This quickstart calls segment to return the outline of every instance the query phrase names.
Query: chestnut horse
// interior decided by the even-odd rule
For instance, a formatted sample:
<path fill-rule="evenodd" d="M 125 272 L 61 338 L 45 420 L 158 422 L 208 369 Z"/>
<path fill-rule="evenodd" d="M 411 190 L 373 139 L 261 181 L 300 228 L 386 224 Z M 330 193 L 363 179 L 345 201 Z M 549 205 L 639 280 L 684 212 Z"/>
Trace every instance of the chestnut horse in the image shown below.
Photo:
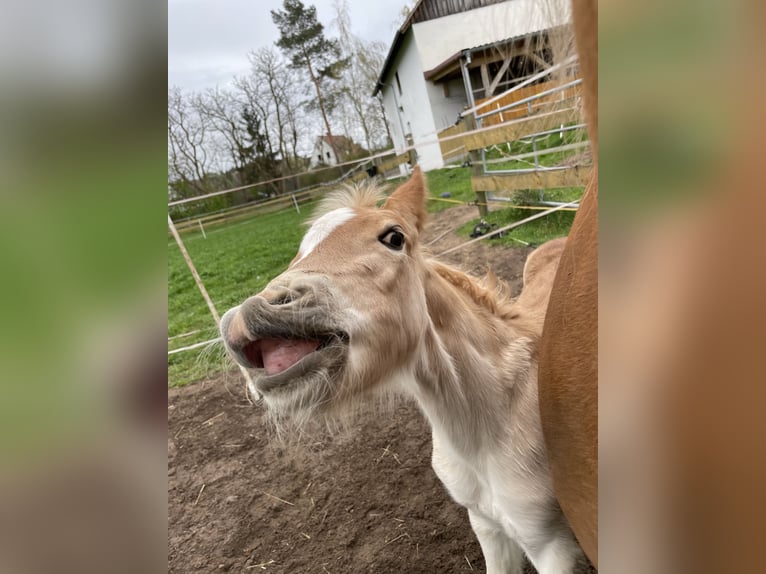
<path fill-rule="evenodd" d="M 597 380 L 598 352 L 598 73 L 597 0 L 573 0 L 573 24 L 584 84 L 584 97 L 586 117 L 593 153 L 594 174 L 585 192 L 564 249 L 552 289 L 541 340 L 538 384 L 541 419 L 555 492 L 560 505 L 585 553 L 597 568 L 598 562 L 597 510 L 598 506 L 598 425 L 597 418 L 598 396 Z"/>

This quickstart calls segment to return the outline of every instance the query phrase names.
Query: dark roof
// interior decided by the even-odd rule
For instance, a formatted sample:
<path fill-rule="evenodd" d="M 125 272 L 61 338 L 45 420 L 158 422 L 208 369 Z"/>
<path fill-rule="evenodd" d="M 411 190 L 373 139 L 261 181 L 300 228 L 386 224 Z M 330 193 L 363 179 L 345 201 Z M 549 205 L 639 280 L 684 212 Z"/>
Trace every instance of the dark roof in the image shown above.
<path fill-rule="evenodd" d="M 397 30 L 381 71 L 378 77 L 372 96 L 376 96 L 377 94 L 384 85 L 384 80 L 392 65 L 394 57 L 397 53 L 408 28 L 402 31 L 403 27 Z"/>
<path fill-rule="evenodd" d="M 328 135 L 323 135 L 316 139 L 327 142 L 334 150 L 336 152 L 340 154 L 351 154 L 356 153 L 363 149 L 360 144 L 356 143 L 351 139 L 343 135 L 333 135 L 331 140 Z"/>
<path fill-rule="evenodd" d="M 501 3 L 508 0 L 418 0 L 399 29 L 397 30 L 377 81 L 372 95 L 375 96 L 380 90 L 398 52 L 404 37 L 413 24 L 464 12 L 490 5 Z"/>
<path fill-rule="evenodd" d="M 327 135 L 322 135 L 321 138 L 329 143 L 342 144 L 355 143 L 350 139 L 343 135 L 334 135 L 331 137 Z"/>

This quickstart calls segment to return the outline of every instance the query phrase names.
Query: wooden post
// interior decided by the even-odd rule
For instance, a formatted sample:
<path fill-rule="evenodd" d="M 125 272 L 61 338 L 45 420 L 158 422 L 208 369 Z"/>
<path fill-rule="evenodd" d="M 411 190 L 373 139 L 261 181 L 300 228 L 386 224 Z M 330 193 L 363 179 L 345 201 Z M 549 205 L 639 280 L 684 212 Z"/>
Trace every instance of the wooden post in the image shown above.
<path fill-rule="evenodd" d="M 206 234 L 201 220 L 198 220 L 198 223 L 202 234 L 204 239 L 206 239 Z"/>
<path fill-rule="evenodd" d="M 169 214 L 168 215 L 168 224 L 172 234 L 191 272 L 196 284 L 202 295 L 214 319 L 217 326 L 220 327 L 220 317 L 201 279 Z M 261 397 L 254 385 L 249 373 L 245 368 L 240 365 L 239 368 L 244 378 L 249 389 L 259 398 Z"/>
<path fill-rule="evenodd" d="M 405 136 L 405 146 L 408 148 L 412 148 L 407 151 L 408 158 L 407 162 L 413 167 L 417 164 L 417 153 L 414 147 L 414 138 L 409 134 Z"/>
<path fill-rule="evenodd" d="M 220 317 L 199 275 L 171 218 L 168 213 L 168 224 L 170 229 L 192 275 L 198 288 L 200 291 L 217 325 L 220 325 Z"/>
<path fill-rule="evenodd" d="M 414 147 L 408 151 L 409 158 L 408 162 L 409 161 L 410 165 L 415 166 L 417 162 L 417 153 Z"/>
<path fill-rule="evenodd" d="M 489 76 L 487 64 L 483 62 L 480 67 L 480 71 L 482 80 L 482 85 L 484 92 L 484 98 L 488 98 L 492 95 L 491 90 L 491 84 Z"/>
<path fill-rule="evenodd" d="M 472 169 L 472 178 L 483 176 L 483 165 L 480 150 L 470 150 L 469 153 Z M 476 196 L 478 210 L 481 218 L 487 216 L 489 212 L 487 202 L 487 196 L 486 191 L 473 189 Z M 464 119 L 467 132 L 476 129 L 476 122 L 473 115 L 469 113 Z"/>
<path fill-rule="evenodd" d="M 475 192 L 477 199 L 479 213 L 481 217 L 487 216 L 489 212 L 487 201 L 487 192 L 479 190 Z"/>

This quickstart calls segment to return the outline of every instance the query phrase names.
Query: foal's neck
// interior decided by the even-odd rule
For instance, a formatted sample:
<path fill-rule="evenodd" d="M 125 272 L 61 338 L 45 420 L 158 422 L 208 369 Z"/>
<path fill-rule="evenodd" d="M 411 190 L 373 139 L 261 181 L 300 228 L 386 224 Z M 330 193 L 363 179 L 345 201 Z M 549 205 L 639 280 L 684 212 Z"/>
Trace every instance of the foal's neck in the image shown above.
<path fill-rule="evenodd" d="M 417 367 L 415 396 L 430 422 L 435 433 L 441 433 L 459 450 L 477 450 L 486 442 L 501 439 L 497 435 L 505 426 L 499 418 L 507 419 L 511 415 L 519 392 L 528 395 L 531 358 L 531 341 L 514 328 L 513 307 L 479 285 L 470 277 L 456 270 L 437 263 L 430 263 L 424 280 L 430 323 L 424 339 L 424 349 Z"/>

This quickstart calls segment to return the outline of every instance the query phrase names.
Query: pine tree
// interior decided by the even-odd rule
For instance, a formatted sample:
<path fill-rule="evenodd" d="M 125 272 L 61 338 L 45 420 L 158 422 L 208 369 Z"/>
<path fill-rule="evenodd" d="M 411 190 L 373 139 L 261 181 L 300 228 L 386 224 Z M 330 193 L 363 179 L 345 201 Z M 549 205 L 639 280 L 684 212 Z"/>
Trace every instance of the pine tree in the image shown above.
<path fill-rule="evenodd" d="M 331 102 L 322 90 L 322 84 L 325 79 L 338 80 L 341 72 L 348 64 L 348 60 L 341 59 L 341 50 L 337 40 L 325 38 L 324 26 L 317 20 L 316 6 L 307 7 L 299 0 L 283 0 L 283 10 L 271 10 L 272 19 L 279 29 L 280 37 L 276 44 L 288 57 L 293 67 L 306 70 L 315 89 L 317 97 L 317 104 L 324 121 L 330 145 L 335 149 L 332 133 L 328 117 L 328 109 Z"/>

